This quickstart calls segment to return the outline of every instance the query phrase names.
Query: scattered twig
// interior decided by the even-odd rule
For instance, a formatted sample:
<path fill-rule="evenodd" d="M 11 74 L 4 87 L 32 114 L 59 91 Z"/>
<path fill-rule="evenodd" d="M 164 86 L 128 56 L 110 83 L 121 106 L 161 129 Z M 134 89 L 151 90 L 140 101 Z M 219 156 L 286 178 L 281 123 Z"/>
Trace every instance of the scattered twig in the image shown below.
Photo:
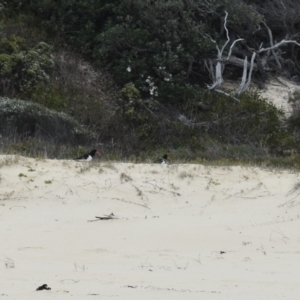
<path fill-rule="evenodd" d="M 111 215 L 105 215 L 104 217 L 100 217 L 96 216 L 94 217 L 97 218 L 101 220 L 104 220 L 117 219 L 113 213 L 109 214 Z"/>
<path fill-rule="evenodd" d="M 72 283 L 77 283 L 80 281 L 78 280 L 69 279 L 65 279 L 60 281 L 61 283 L 65 283 L 65 281 L 70 282 L 72 281 Z"/>
<path fill-rule="evenodd" d="M 285 242 L 283 243 L 287 243 L 288 239 L 289 240 L 291 239 L 283 233 L 283 232 L 278 229 L 279 230 L 272 230 L 269 238 L 270 241 L 275 241 L 276 239 L 275 235 L 277 234 L 280 237 L 277 237 L 283 241 Z"/>
<path fill-rule="evenodd" d="M 4 197 L 0 199 L 1 200 L 7 200 L 11 198 L 11 197 L 14 193 L 14 191 L 12 191 L 10 192 L 4 193 L 3 195 Z"/>
<path fill-rule="evenodd" d="M 111 183 L 111 179 L 109 178 L 105 180 L 105 187 L 103 188 L 107 189 L 105 188 L 110 188 L 112 184 Z"/>
<path fill-rule="evenodd" d="M 24 186 L 30 191 L 32 191 L 32 189 L 30 189 L 24 182 Z"/>
<path fill-rule="evenodd" d="M 97 193 L 99 193 L 99 188 L 95 182 L 88 182 L 88 183 L 78 186 L 79 187 L 84 187 L 90 185 L 94 185 L 96 188 L 97 189 Z"/>
<path fill-rule="evenodd" d="M 105 217 L 101 217 L 95 216 L 95 218 L 98 218 L 100 220 L 106 220 L 115 219 L 119 219 L 117 218 L 111 217 L 109 216 Z"/>
<path fill-rule="evenodd" d="M 147 208 L 147 209 L 152 210 L 146 205 L 140 204 L 135 202 L 129 201 L 123 199 L 115 198 L 110 198 L 110 199 L 119 201 L 128 203 L 133 204 Z"/>
<path fill-rule="evenodd" d="M 10 259 L 12 258 L 6 257 L 5 260 L 5 267 L 9 269 L 14 268 L 15 268 L 15 265 L 14 260 Z"/>
<path fill-rule="evenodd" d="M 26 210 L 26 207 L 24 206 L 13 206 L 9 208 L 11 210 L 13 208 L 25 208 Z"/>
<path fill-rule="evenodd" d="M 76 264 L 78 263 L 74 263 L 74 267 L 76 272 L 83 272 L 87 270 L 88 268 L 87 269 L 86 265 L 80 265 L 82 266 L 78 265 Z"/>
<path fill-rule="evenodd" d="M 201 262 L 201 258 L 199 253 L 198 258 L 199 259 L 192 259 L 195 261 L 199 263 L 199 264 L 203 264 Z"/>
<path fill-rule="evenodd" d="M 151 180 L 148 180 L 143 182 L 151 185 L 156 189 L 158 189 L 160 191 L 162 190 L 170 193 L 176 196 L 181 196 L 181 194 L 173 191 L 168 190 L 162 187 L 158 186 L 157 185 L 156 181 L 155 180 L 155 184 L 151 183 Z"/>
<path fill-rule="evenodd" d="M 87 222 L 92 222 L 101 220 L 105 220 L 120 219 L 116 217 L 115 216 L 112 212 L 110 215 L 105 215 L 102 217 L 95 216 L 96 219 L 97 217 L 97 220 L 90 220 Z"/>
<path fill-rule="evenodd" d="M 177 265 L 175 261 L 173 261 L 175 265 L 177 268 L 177 269 L 181 269 L 186 270 L 188 266 L 189 262 L 186 263 L 185 267 L 181 267 Z"/>

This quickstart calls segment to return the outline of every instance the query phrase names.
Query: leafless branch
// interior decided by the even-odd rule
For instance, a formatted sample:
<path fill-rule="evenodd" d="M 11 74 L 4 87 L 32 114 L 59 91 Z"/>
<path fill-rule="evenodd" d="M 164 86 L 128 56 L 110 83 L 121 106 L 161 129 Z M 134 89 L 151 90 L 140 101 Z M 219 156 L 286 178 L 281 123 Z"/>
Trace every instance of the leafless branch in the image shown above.
<path fill-rule="evenodd" d="M 270 47 L 266 48 L 262 48 L 257 51 L 257 53 L 260 53 L 277 48 L 283 45 L 288 43 L 292 43 L 297 45 L 300 46 L 300 43 L 297 42 L 293 40 L 287 40 L 283 39 L 283 40 Z"/>
<path fill-rule="evenodd" d="M 267 29 L 270 41 L 271 48 L 273 45 L 274 47 L 273 36 L 271 29 L 267 26 L 268 25 L 264 22 L 262 22 L 266 28 Z M 272 49 L 270 49 L 273 55 L 278 67 L 280 68 L 278 69 L 282 69 L 282 67 L 276 54 L 274 50 L 274 48 Z"/>
<path fill-rule="evenodd" d="M 235 40 L 232 44 L 229 50 L 228 57 L 227 55 L 227 59 L 228 61 L 231 55 L 232 51 L 232 50 L 235 44 L 240 41 L 243 41 L 245 39 L 240 39 L 242 38 Z"/>
<path fill-rule="evenodd" d="M 214 78 L 214 82 L 212 85 L 208 85 L 208 89 L 213 90 L 220 88 L 223 82 L 223 78 L 222 76 L 225 66 L 224 64 L 223 53 L 225 49 L 230 41 L 229 32 L 227 26 L 228 11 L 225 11 L 224 26 L 226 33 L 227 40 L 226 41 L 223 45 L 221 49 L 220 49 L 215 40 L 214 40 L 209 36 L 212 42 L 216 44 L 217 54 L 217 59 L 215 69 L 215 75 L 210 75 Z M 231 56 L 232 50 L 236 43 L 243 40 L 244 39 L 236 39 L 232 44 L 230 48 L 226 59 L 224 61 L 229 60 L 230 56 Z M 211 69 L 209 69 L 209 70 L 211 74 Z"/>
<path fill-rule="evenodd" d="M 208 88 L 212 90 L 213 89 L 220 87 L 223 81 L 222 74 L 222 54 L 224 50 L 228 43 L 229 43 L 230 39 L 227 27 L 226 25 L 227 21 L 228 13 L 225 11 L 224 27 L 226 31 L 227 40 L 226 41 L 221 49 L 220 49 L 215 40 L 214 40 L 209 36 L 212 42 L 216 44 L 217 54 L 217 61 L 215 69 L 215 74 L 214 79 L 215 77 L 215 82 L 211 85 L 208 86 Z"/>
<path fill-rule="evenodd" d="M 246 90 L 249 86 L 251 82 L 252 72 L 253 70 L 254 60 L 256 56 L 256 52 L 253 52 L 250 64 L 250 67 L 248 75 L 248 80 L 247 77 L 247 66 L 248 62 L 247 61 L 247 56 L 245 59 L 244 64 L 243 75 L 241 83 L 237 91 L 238 96 L 239 95 Z"/>
<path fill-rule="evenodd" d="M 242 67 L 243 67 L 243 73 L 241 82 L 237 92 L 238 95 L 245 91 L 250 86 L 253 69 L 258 69 L 266 79 L 266 73 L 265 68 L 268 61 L 274 58 L 279 69 L 282 69 L 281 58 L 280 54 L 274 50 L 286 44 L 294 44 L 300 47 L 300 43 L 293 39 L 282 39 L 281 41 L 274 44 L 272 31 L 265 22 L 261 22 L 267 29 L 269 38 L 270 46 L 265 48 L 263 47 L 263 43 L 261 43 L 258 49 L 250 49 L 248 46 L 248 50 L 252 52 L 251 62 L 249 64 L 247 56 L 242 60 L 235 57 L 231 58 L 232 52 L 237 42 L 245 40 L 241 38 L 234 40 L 229 49 L 227 57 L 223 57 L 223 52 L 230 42 L 229 32 L 227 26 L 228 14 L 226 10 L 223 27 L 226 32 L 226 40 L 222 47 L 220 48 L 216 41 L 211 37 L 207 35 L 216 46 L 217 52 L 217 59 L 205 63 L 205 65 L 208 70 L 213 81 L 212 85 L 207 85 L 209 90 L 215 90 L 216 92 L 224 94 L 238 101 L 238 99 L 220 90 L 220 88 L 223 82 L 223 74 L 226 63 L 228 63 Z M 262 59 L 257 54 L 266 53 Z M 286 8 L 281 2 L 283 9 Z M 213 65 L 215 66 L 213 70 Z"/>

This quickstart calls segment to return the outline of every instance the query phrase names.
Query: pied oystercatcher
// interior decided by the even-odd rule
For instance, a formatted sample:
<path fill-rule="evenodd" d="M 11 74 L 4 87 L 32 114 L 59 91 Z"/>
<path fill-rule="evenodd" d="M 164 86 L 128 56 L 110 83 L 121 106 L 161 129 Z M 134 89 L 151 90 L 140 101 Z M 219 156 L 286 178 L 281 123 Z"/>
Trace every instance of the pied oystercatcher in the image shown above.
<path fill-rule="evenodd" d="M 155 163 L 165 164 L 169 162 L 171 159 L 166 153 L 163 157 L 155 161 Z"/>
<path fill-rule="evenodd" d="M 101 154 L 98 150 L 94 149 L 90 152 L 91 153 L 85 154 L 77 158 L 77 160 L 80 160 L 91 161 L 95 155 L 96 153 L 99 156 L 101 156 Z"/>

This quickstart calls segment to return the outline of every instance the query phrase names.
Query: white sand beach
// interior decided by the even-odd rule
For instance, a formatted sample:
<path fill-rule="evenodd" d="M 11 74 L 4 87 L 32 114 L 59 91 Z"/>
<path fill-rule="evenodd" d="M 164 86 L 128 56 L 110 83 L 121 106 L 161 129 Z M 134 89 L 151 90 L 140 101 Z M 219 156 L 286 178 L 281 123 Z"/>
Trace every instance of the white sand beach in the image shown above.
<path fill-rule="evenodd" d="M 194 299 L 217 300 L 299 299 L 300 239 L 300 190 L 296 189 L 300 181 L 300 175 L 289 171 L 269 170 L 253 167 L 217 167 L 187 164 L 176 164 L 166 165 L 94 162 L 80 163 L 73 161 L 43 160 L 1 155 L 0 163 L 0 299 L 147 299 Z M 35 291 L 42 284 L 47 284 L 52 290 Z M 115 218 L 102 220 L 95 217 L 104 217 L 113 213 Z"/>

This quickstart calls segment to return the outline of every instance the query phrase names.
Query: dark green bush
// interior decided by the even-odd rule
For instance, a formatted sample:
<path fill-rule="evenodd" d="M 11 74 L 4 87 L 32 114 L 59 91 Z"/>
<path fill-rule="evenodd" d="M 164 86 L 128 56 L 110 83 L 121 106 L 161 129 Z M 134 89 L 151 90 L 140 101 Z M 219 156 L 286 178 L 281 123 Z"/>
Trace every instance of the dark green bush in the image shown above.
<path fill-rule="evenodd" d="M 48 109 L 42 106 L 32 102 L 6 98 L 0 97 L 0 117 L 1 121 L 0 126 L 0 131 L 3 138 L 10 137 L 18 139 L 37 138 L 54 141 L 52 143 L 75 144 L 83 144 L 88 142 L 92 137 L 92 135 L 73 119 L 64 113 L 59 113 Z"/>
<path fill-rule="evenodd" d="M 57 84 L 50 83 L 46 84 L 42 83 L 40 83 L 35 85 L 35 86 L 31 91 L 30 95 L 27 97 L 32 101 L 38 103 L 50 109 L 52 109 L 58 111 L 63 111 L 66 109 L 67 105 L 67 98 L 61 87 Z"/>
<path fill-rule="evenodd" d="M 0 83 L 2 87 L 1 92 L 2 96 L 21 94 L 26 94 L 30 93 L 36 84 L 49 81 L 49 74 L 54 65 L 50 55 L 50 46 L 43 42 L 38 43 L 36 46 L 30 49 L 19 51 L 18 44 L 13 41 L 9 42 L 5 39 L 0 41 L 0 46 L 6 44 L 7 46 L 11 46 L 11 49 L 6 49 L 7 53 L 0 54 Z"/>
<path fill-rule="evenodd" d="M 241 95 L 239 101 L 225 95 L 204 91 L 204 92 L 196 94 L 195 98 L 191 98 L 182 108 L 189 118 L 192 119 L 196 126 L 200 124 L 201 131 L 203 131 L 211 137 L 224 144 L 241 145 L 251 145 L 256 147 L 269 148 L 277 152 L 292 148 L 295 146 L 294 138 L 284 125 L 283 120 L 283 112 L 279 110 L 273 105 L 269 103 L 264 99 L 255 91 L 250 91 Z M 203 111 L 199 103 L 203 103 L 209 108 Z"/>

